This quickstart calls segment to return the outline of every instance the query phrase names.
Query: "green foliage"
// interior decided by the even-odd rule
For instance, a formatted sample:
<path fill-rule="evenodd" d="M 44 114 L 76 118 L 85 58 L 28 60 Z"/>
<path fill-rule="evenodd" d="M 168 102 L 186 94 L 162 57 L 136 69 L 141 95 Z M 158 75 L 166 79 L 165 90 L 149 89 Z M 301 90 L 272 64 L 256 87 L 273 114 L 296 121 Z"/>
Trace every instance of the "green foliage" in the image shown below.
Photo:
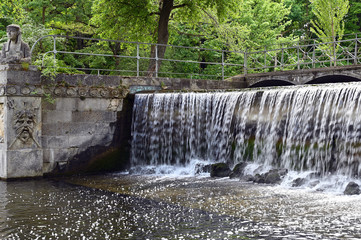
<path fill-rule="evenodd" d="M 20 23 L 26 13 L 24 7 L 25 2 L 26 4 L 26 0 L 1 0 L 0 5 L 0 18 L 10 18 L 16 23 Z"/>
<path fill-rule="evenodd" d="M 93 15 L 91 23 L 98 27 L 98 32 L 103 38 L 107 38 L 121 40 L 147 42 L 157 42 L 158 22 L 160 18 L 160 14 L 159 10 L 165 1 L 141 0 L 128 1 L 108 0 L 99 0 L 94 2 L 93 9 Z M 175 0 L 171 15 L 170 22 L 181 22 L 188 21 L 196 24 L 201 16 L 203 16 L 202 12 L 206 9 L 211 8 L 215 9 L 217 16 L 222 17 L 227 14 L 227 10 L 231 10 L 235 1 L 231 0 Z"/>
<path fill-rule="evenodd" d="M 315 15 L 316 19 L 311 21 L 313 27 L 311 27 L 311 31 L 319 37 L 321 42 L 327 43 L 322 48 L 327 54 L 336 65 L 336 53 L 338 48 L 335 43 L 336 37 L 338 41 L 341 40 L 344 34 L 344 18 L 348 12 L 349 8 L 349 0 L 310 0 L 312 3 L 312 10 Z"/>
<path fill-rule="evenodd" d="M 349 9 L 349 0 L 311 0 L 313 6 L 312 10 L 316 17 L 316 20 L 311 20 L 312 26 L 311 31 L 314 33 L 325 42 L 329 42 L 334 40 L 337 35 L 338 39 L 342 39 L 344 32 L 344 18 L 347 13 Z"/>
<path fill-rule="evenodd" d="M 42 23 L 44 25 L 48 27 L 53 27 L 53 34 L 77 34 L 82 33 L 89 34 L 93 33 L 92 27 L 88 24 L 91 16 L 91 12 L 92 0 L 30 0 L 32 1 L 27 1 L 24 5 L 30 17 L 38 23 Z"/>
<path fill-rule="evenodd" d="M 193 61 L 198 63 L 186 63 L 162 61 L 159 76 L 220 79 L 222 70 L 228 76 L 239 74 L 243 67 L 238 66 L 225 66 L 206 64 L 212 62 L 221 62 L 223 58 L 226 63 L 235 64 L 243 63 L 244 55 L 242 51 L 255 51 L 279 47 L 287 41 L 320 37 L 331 43 L 334 39 L 341 39 L 344 32 L 351 33 L 360 31 L 361 5 L 360 0 L 312 0 L 312 6 L 309 0 L 163 0 L 136 0 L 132 1 L 116 0 L 2 0 L 0 4 L 0 44 L 6 40 L 5 27 L 14 22 L 22 27 L 24 41 L 31 46 L 40 37 L 50 34 L 112 39 L 141 42 L 158 42 L 161 19 L 161 10 L 165 3 L 174 3 L 166 20 L 165 42 L 174 45 L 224 50 L 223 54 L 219 51 L 208 51 L 168 47 L 163 58 L 168 58 Z M 105 54 L 110 56 L 88 56 L 73 54 L 57 54 L 56 68 L 52 56 L 47 56 L 42 67 L 44 74 L 51 76 L 51 72 L 80 73 L 69 68 L 83 68 L 106 69 L 115 71 L 84 71 L 88 73 L 134 75 L 137 68 L 137 59 L 117 58 L 116 55 L 136 56 L 136 44 L 100 42 L 78 39 L 64 39 L 57 42 L 56 50 L 80 53 Z M 248 62 L 250 67 L 258 61 L 270 66 L 266 71 L 275 71 L 274 56 L 282 52 L 275 52 L 266 56 L 261 53 Z M 46 38 L 36 45 L 33 60 L 41 53 L 52 51 L 53 43 L 51 38 Z M 328 43 L 322 50 L 334 60 L 337 53 L 337 46 Z M 151 47 L 145 45 L 140 47 L 140 57 L 151 57 Z M 294 63 L 297 59 L 297 52 L 288 52 L 284 56 L 285 62 Z M 145 74 L 151 61 L 140 59 L 140 70 Z M 168 74 L 169 73 L 185 73 L 184 75 Z M 347 15 L 348 2 L 350 9 Z"/>
<path fill-rule="evenodd" d="M 37 65 L 40 71 L 41 69 L 42 76 L 43 76 L 52 80 L 55 80 L 55 78 L 59 70 L 59 67 L 58 60 L 53 58 L 55 57 L 51 55 L 45 55 L 43 59 L 39 59 L 37 60 L 33 63 L 36 67 Z"/>
<path fill-rule="evenodd" d="M 361 2 L 358 0 L 349 0 L 350 8 L 350 9 L 345 19 L 345 32 L 349 34 L 360 32 L 361 32 Z"/>

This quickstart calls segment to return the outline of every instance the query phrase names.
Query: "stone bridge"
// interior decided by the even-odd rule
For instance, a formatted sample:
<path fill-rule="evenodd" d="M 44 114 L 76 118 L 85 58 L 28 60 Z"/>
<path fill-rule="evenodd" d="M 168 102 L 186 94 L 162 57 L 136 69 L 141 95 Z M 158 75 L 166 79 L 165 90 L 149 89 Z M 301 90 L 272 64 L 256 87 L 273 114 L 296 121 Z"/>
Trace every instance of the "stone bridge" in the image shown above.
<path fill-rule="evenodd" d="M 255 87 L 278 86 L 294 85 L 311 84 L 328 83 L 339 82 L 346 82 L 361 81 L 361 65 L 359 64 L 357 65 L 353 65 L 333 67 L 321 68 L 308 69 L 285 71 L 281 71 L 240 75 L 235 76 L 227 80 L 244 86 L 245 87 Z"/>

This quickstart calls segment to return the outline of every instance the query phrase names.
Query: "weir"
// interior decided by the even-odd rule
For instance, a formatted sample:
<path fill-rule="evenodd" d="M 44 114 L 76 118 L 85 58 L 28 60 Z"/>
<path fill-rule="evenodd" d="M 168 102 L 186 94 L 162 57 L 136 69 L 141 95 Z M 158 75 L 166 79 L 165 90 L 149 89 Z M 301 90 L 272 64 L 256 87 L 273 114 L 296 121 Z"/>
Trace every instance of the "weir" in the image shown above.
<path fill-rule="evenodd" d="M 137 94 L 135 98 L 133 116 L 131 162 L 134 166 L 167 165 L 186 166 L 195 160 L 202 162 L 227 162 L 231 167 L 241 162 L 255 163 L 262 167 L 256 170 L 260 172 L 275 168 L 286 168 L 292 171 L 313 171 L 325 176 L 330 173 L 356 177 L 361 174 L 361 83 L 337 83 L 308 86 L 293 86 L 257 89 L 247 89 L 236 92 Z"/>

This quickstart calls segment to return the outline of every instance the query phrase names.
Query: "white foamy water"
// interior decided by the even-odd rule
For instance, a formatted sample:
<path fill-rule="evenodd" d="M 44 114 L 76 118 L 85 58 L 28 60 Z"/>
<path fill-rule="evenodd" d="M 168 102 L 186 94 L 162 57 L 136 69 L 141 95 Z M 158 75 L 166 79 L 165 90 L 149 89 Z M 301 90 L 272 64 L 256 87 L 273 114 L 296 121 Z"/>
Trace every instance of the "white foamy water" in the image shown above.
<path fill-rule="evenodd" d="M 296 86 L 280 88 L 271 88 L 233 92 L 141 94 L 136 95 L 133 116 L 131 162 L 133 166 L 158 166 L 156 171 L 167 172 L 167 166 L 173 166 L 180 167 L 180 175 L 182 171 L 191 172 L 193 158 L 205 163 L 214 162 L 226 162 L 231 166 L 244 161 L 258 165 L 258 172 L 266 171 L 273 168 L 286 168 L 290 171 L 284 184 L 301 176 L 312 172 L 321 175 L 325 181 L 329 181 L 338 186 L 342 184 L 340 179 L 351 179 L 361 174 L 361 114 L 360 103 L 361 85 L 357 83 L 342 83 L 314 86 Z M 307 180 L 314 189 L 316 185 L 322 190 L 322 182 L 318 183 Z M 168 170 L 173 173 L 178 170 Z"/>

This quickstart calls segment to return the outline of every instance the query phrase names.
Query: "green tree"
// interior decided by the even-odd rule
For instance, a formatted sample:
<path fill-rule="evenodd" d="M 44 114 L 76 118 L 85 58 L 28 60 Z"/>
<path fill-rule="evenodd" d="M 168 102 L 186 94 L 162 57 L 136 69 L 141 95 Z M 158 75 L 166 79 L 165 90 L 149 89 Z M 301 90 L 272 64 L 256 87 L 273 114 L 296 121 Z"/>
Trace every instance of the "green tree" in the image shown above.
<path fill-rule="evenodd" d="M 54 31 L 54 33 L 59 33 L 80 36 L 88 36 L 94 33 L 92 26 L 89 26 L 89 21 L 92 16 L 91 10 L 92 4 L 92 0 L 30 0 L 25 3 L 24 7 L 28 13 L 30 18 L 32 18 L 35 22 L 40 23 L 47 27 L 51 27 Z"/>
<path fill-rule="evenodd" d="M 310 34 L 310 22 L 311 20 L 314 16 L 312 12 L 310 7 L 309 0 L 285 0 L 284 2 L 286 6 L 291 8 L 288 17 L 291 22 L 286 28 L 284 32 L 285 35 L 289 35 L 292 34 L 296 36 L 302 37 L 303 39 L 307 39 L 311 37 Z"/>
<path fill-rule="evenodd" d="M 361 32 L 361 2 L 358 0 L 349 0 L 350 5 L 350 9 L 345 19 L 345 32 L 350 34 L 352 33 Z"/>
<path fill-rule="evenodd" d="M 24 10 L 23 6 L 26 1 L 27 0 L 4 0 L 0 1 L 0 18 L 5 18 L 3 17 L 10 18 L 14 21 L 17 22 L 18 22 L 23 18 L 25 13 L 25 8 Z"/>
<path fill-rule="evenodd" d="M 349 0 L 310 0 L 312 4 L 312 10 L 315 15 L 316 19 L 311 21 L 312 24 L 311 31 L 319 37 L 321 42 L 328 43 L 322 48 L 330 57 L 332 62 L 336 65 L 336 55 L 337 47 L 335 43 L 336 39 L 341 40 L 344 34 L 344 18 L 348 12 L 349 8 Z"/>
<path fill-rule="evenodd" d="M 130 1 L 108 0 L 96 0 L 93 6 L 93 11 L 94 15 L 92 20 L 99 28 L 100 34 L 109 38 L 121 40 L 146 41 L 150 41 L 159 44 L 168 44 L 169 38 L 169 27 L 171 21 L 187 21 L 195 23 L 203 11 L 211 8 L 216 9 L 218 17 L 225 16 L 227 10 L 231 10 L 234 2 L 233 0 L 152 0 L 136 0 Z M 165 53 L 166 47 L 161 45 L 157 49 L 157 54 L 154 45 L 151 50 L 151 59 L 157 55 L 159 58 L 163 58 Z M 155 61 L 151 60 L 149 66 L 149 72 L 154 72 L 155 68 Z"/>
<path fill-rule="evenodd" d="M 231 50 L 246 50 L 250 51 L 262 49 L 271 45 L 275 45 L 293 39 L 292 35 L 286 39 L 284 36 L 284 32 L 287 26 L 291 24 L 288 18 L 291 9 L 285 5 L 284 1 L 277 2 L 270 0 L 248 0 L 246 1 L 239 1 L 235 8 L 235 12 L 222 23 L 216 24 L 218 33 L 217 37 L 225 42 L 223 43 L 229 45 Z"/>

